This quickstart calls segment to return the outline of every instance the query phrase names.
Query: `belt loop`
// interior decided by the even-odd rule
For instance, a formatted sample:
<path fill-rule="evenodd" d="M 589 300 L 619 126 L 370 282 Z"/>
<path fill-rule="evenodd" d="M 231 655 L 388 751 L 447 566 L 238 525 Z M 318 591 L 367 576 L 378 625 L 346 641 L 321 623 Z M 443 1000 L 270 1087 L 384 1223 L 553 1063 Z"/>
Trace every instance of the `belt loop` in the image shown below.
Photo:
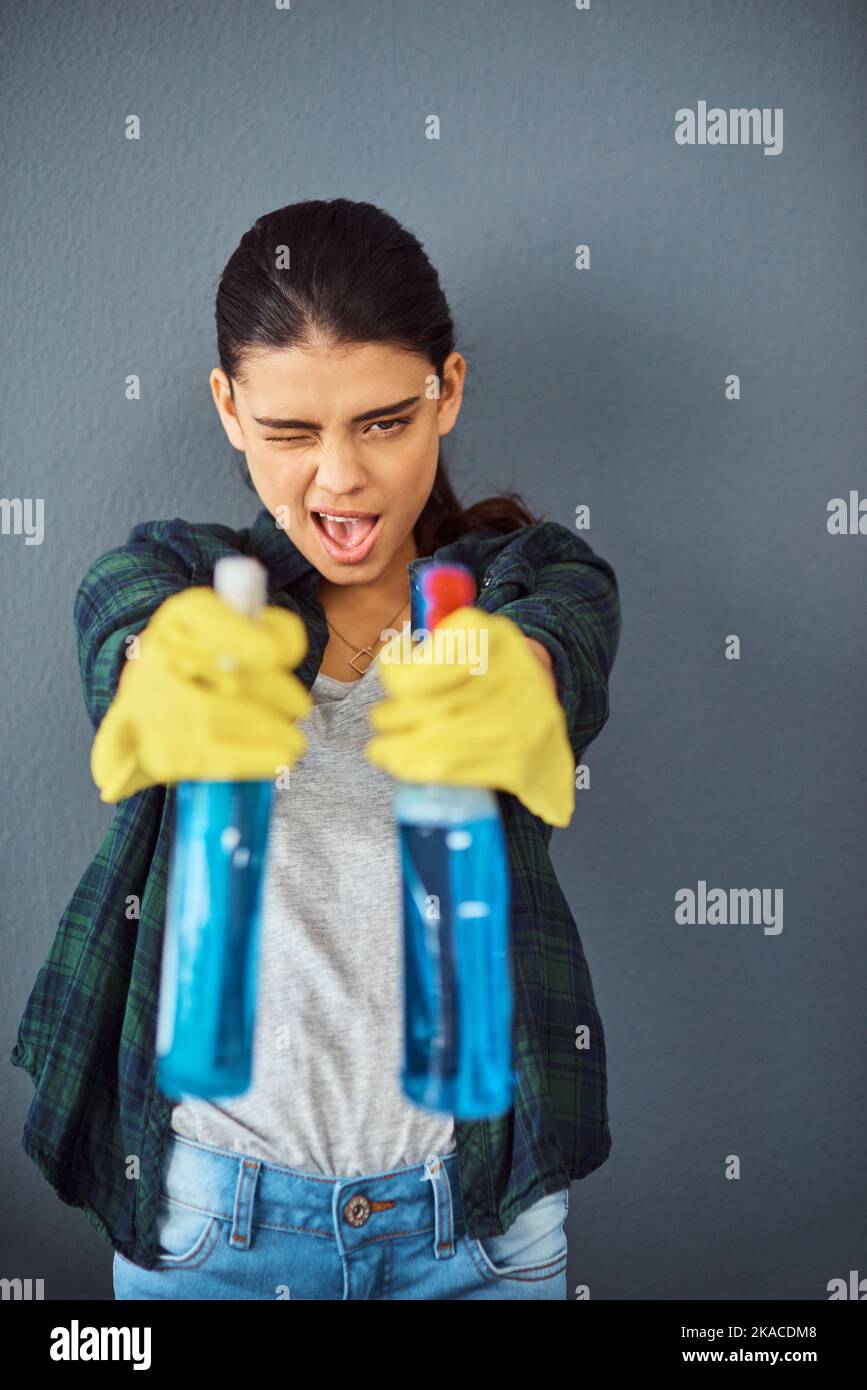
<path fill-rule="evenodd" d="M 453 1257 L 455 1253 L 453 1204 L 450 1184 L 445 1164 L 438 1155 L 434 1154 L 424 1159 L 424 1173 L 421 1180 L 430 1180 L 432 1184 L 435 1209 L 434 1253 L 436 1259 Z"/>
<path fill-rule="evenodd" d="M 229 1238 L 229 1245 L 240 1250 L 248 1250 L 252 1244 L 252 1223 L 251 1219 L 254 1195 L 261 1166 L 260 1162 L 254 1159 L 244 1158 L 240 1162 L 234 1202 L 232 1226 Z"/>

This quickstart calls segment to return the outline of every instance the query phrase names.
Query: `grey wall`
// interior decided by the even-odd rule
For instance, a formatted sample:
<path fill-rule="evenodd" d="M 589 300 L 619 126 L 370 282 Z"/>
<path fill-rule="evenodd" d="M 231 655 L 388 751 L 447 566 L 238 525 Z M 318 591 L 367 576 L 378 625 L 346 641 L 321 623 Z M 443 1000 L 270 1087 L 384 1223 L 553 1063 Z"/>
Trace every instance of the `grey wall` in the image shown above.
<path fill-rule="evenodd" d="M 345 196 L 377 202 L 416 230 L 440 270 L 471 368 L 463 415 L 447 446 L 456 478 L 470 496 L 514 486 L 548 517 L 571 525 L 578 504 L 591 504 L 590 543 L 617 568 L 625 617 L 607 728 L 587 756 L 592 778 L 569 828 L 553 835 L 554 858 L 580 927 L 607 1033 L 613 1149 L 607 1164 L 571 1190 L 569 1278 L 597 1299 L 825 1298 L 828 1279 L 867 1266 L 864 1190 L 864 728 L 866 535 L 829 536 L 827 501 L 867 487 L 864 466 L 865 5 L 837 0 L 594 0 L 586 13 L 567 0 L 349 3 L 296 0 L 288 12 L 240 0 L 68 4 L 47 0 L 37 6 L 4 5 L 2 235 L 6 264 L 0 494 L 46 500 L 43 544 L 0 535 L 3 654 L 3 1058 L 62 911 L 111 818 L 89 777 L 90 729 L 81 700 L 72 621 L 73 593 L 90 562 L 142 520 L 163 516 L 246 525 L 259 505 L 241 485 L 208 393 L 214 292 L 223 263 L 256 215 L 297 198 Z M 33 1083 L 6 1063 L 2 1083 L 3 1274 L 47 1278 L 47 1297 L 111 1297 L 111 1252 L 77 1212 L 60 1204 L 18 1146 Z M 784 109 L 784 148 L 677 145 L 674 112 L 698 103 Z M 783 889 L 784 927 L 677 925 L 674 893 L 703 879 L 710 887 Z M 124 400 L 125 374 L 142 375 L 143 400 Z M 142 117 L 143 139 L 123 139 L 127 113 Z M 576 244 L 591 245 L 591 270 L 573 268 Z M 441 140 L 424 139 L 428 114 L 441 116 Z M 741 400 L 724 399 L 727 374 L 740 376 Z M 725 659 L 727 635 L 740 635 L 740 660 Z M 740 1180 L 724 1176 L 729 1154 L 741 1158 Z"/>

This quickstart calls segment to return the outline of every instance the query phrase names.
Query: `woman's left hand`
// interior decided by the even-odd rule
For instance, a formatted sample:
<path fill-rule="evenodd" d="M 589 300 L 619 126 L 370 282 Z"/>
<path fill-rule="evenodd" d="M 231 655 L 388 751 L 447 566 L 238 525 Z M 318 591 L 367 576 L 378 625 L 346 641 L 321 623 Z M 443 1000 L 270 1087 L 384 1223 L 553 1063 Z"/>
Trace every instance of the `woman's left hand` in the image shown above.
<path fill-rule="evenodd" d="M 485 787 L 514 793 L 531 812 L 549 824 L 562 827 L 569 824 L 575 805 L 575 765 L 564 714 L 551 677 L 520 628 L 511 619 L 467 605 L 452 612 L 412 650 L 412 660 L 405 660 L 401 634 L 391 639 L 377 654 L 379 675 L 389 695 L 370 711 L 370 722 L 377 733 L 365 747 L 368 760 L 403 781 Z"/>

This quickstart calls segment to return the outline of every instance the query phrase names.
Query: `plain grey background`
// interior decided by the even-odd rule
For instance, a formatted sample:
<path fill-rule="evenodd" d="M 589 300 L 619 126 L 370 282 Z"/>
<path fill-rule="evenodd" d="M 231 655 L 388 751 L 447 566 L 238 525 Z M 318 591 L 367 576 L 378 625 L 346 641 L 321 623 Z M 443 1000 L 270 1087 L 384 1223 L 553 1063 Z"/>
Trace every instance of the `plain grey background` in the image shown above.
<path fill-rule="evenodd" d="M 622 590 L 623 636 L 612 679 L 610 722 L 586 757 L 592 777 L 568 829 L 554 832 L 553 857 L 580 929 L 606 1031 L 613 1149 L 608 1162 L 571 1189 L 569 1285 L 589 1284 L 591 1299 L 825 1299 L 828 1279 L 867 1269 L 865 1205 L 865 536 L 827 534 L 828 499 L 867 487 L 864 465 L 865 5 L 837 0 L 594 0 L 585 13 L 568 0 L 294 1 L 289 12 L 246 0 L 3 5 L 3 314 L 2 496 L 45 498 L 44 543 L 0 535 L 4 691 L 2 861 L 4 1059 L 63 910 L 111 818 L 88 774 L 91 733 L 81 697 L 72 618 L 73 595 L 88 565 L 140 521 L 163 516 L 246 525 L 261 505 L 241 484 L 209 394 L 215 289 L 224 263 L 256 215 L 301 198 L 347 196 L 382 205 L 419 235 L 440 273 L 470 368 L 464 408 L 445 455 L 466 500 L 514 487 L 543 515 L 571 526 L 578 504 L 591 505 L 590 544 L 615 566 Z M 61 1204 L 18 1146 L 33 1083 L 7 1062 L 2 1086 L 3 1276 L 45 1278 L 47 1298 L 111 1298 L 111 1250 L 76 1211 Z M 767 157 L 759 146 L 679 147 L 674 112 L 707 105 L 784 108 L 784 152 Z M 702 879 L 712 886 L 783 889 L 785 927 L 676 925 L 674 893 Z M 143 400 L 124 400 L 125 374 L 142 376 Z M 123 138 L 129 112 L 142 119 L 140 142 Z M 726 374 L 740 375 L 741 400 L 724 399 Z M 591 270 L 574 269 L 577 244 L 591 246 Z M 740 635 L 741 660 L 725 660 L 725 638 Z M 441 140 L 424 138 L 429 114 L 441 117 Z M 740 1156 L 740 1180 L 725 1179 L 728 1154 Z"/>

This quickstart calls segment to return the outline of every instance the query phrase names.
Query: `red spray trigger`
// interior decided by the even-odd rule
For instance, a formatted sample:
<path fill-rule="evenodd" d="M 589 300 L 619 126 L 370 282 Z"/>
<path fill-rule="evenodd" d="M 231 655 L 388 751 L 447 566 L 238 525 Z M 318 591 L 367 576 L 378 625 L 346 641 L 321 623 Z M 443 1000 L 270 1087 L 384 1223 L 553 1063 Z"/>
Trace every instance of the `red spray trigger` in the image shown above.
<path fill-rule="evenodd" d="M 461 607 L 473 604 L 477 593 L 476 585 L 473 575 L 465 566 L 445 563 L 434 563 L 424 570 L 421 581 L 421 591 L 423 599 L 422 627 L 430 631 L 452 612 Z"/>

